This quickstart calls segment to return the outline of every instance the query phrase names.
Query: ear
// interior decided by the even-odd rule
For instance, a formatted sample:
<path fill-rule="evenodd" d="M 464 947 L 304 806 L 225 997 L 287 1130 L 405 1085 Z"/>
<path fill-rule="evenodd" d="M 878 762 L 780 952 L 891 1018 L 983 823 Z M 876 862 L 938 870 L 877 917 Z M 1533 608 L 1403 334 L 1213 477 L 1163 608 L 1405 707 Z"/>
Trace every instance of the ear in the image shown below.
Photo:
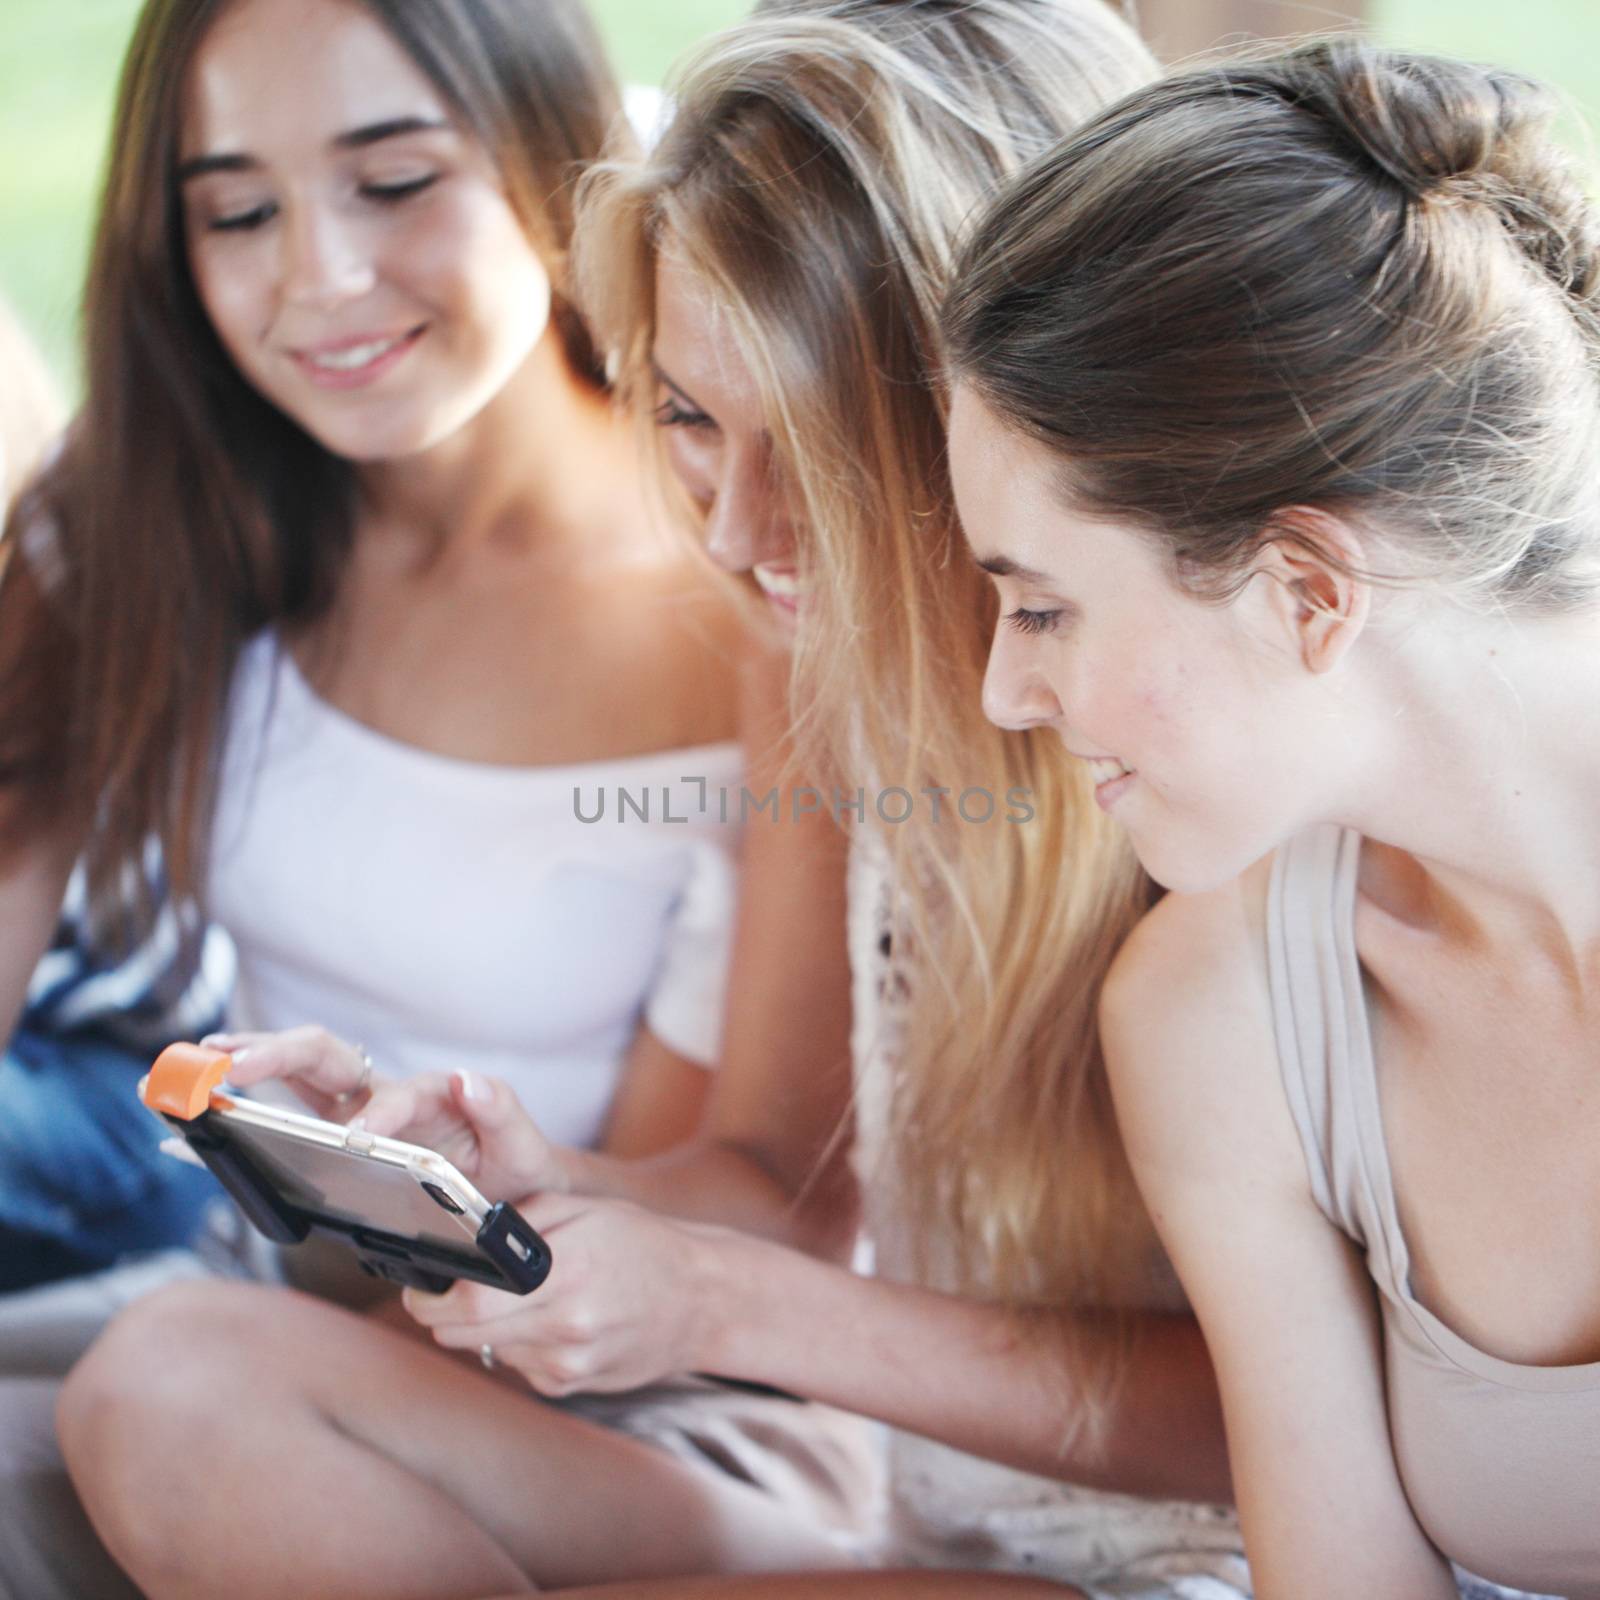
<path fill-rule="evenodd" d="M 1274 515 L 1251 571 L 1269 579 L 1265 600 L 1305 668 L 1320 675 L 1338 666 L 1367 623 L 1372 584 L 1356 575 L 1364 566 L 1363 541 L 1346 521 L 1314 507 L 1289 507 Z"/>

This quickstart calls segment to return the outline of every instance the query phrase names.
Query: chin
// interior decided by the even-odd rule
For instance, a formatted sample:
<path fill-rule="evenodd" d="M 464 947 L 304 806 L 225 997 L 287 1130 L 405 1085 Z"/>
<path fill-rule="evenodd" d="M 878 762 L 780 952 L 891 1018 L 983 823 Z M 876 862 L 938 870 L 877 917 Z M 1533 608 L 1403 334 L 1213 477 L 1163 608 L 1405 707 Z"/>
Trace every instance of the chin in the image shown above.
<path fill-rule="evenodd" d="M 381 394 L 375 389 L 353 391 L 343 395 L 307 394 L 303 389 L 261 390 L 283 414 L 331 455 L 356 463 L 371 464 L 404 460 L 431 449 L 460 429 L 480 409 L 454 395 L 441 396 L 414 385 L 409 393 L 399 386 Z"/>
<path fill-rule="evenodd" d="M 791 647 L 797 642 L 801 629 L 801 617 L 795 609 L 768 602 L 768 608 L 772 630 L 777 637 Z"/>
<path fill-rule="evenodd" d="M 1131 834 L 1131 841 L 1143 869 L 1161 887 L 1171 893 L 1188 895 L 1206 893 L 1223 887 L 1239 878 L 1258 860 L 1276 846 L 1278 841 L 1261 844 L 1197 840 L 1177 841 L 1170 839 L 1151 841 Z"/>
<path fill-rule="evenodd" d="M 319 444 L 332 455 L 355 464 L 372 465 L 401 461 L 420 455 L 440 442 L 437 431 L 417 426 L 386 426 L 382 428 L 337 427 L 315 427 L 302 420 L 300 425 Z"/>

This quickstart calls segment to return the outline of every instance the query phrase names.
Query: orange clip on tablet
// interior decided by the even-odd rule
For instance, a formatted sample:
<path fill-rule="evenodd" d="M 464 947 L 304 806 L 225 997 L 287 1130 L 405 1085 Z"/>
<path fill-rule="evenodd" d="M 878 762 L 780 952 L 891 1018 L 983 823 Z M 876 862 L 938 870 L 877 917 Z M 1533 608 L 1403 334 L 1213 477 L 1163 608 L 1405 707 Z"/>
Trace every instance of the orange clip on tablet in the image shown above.
<path fill-rule="evenodd" d="M 231 1056 L 223 1051 L 188 1043 L 176 1043 L 164 1049 L 139 1087 L 140 1096 L 146 1107 L 185 1121 L 193 1121 L 209 1109 L 211 1094 L 223 1080 L 231 1063 Z"/>

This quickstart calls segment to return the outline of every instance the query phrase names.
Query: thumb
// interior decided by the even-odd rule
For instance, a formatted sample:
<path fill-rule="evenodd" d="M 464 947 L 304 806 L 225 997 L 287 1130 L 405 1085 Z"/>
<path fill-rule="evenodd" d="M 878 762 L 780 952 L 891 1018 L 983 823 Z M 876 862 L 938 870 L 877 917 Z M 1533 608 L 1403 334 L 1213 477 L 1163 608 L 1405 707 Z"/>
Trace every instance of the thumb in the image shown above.
<path fill-rule="evenodd" d="M 472 1125 L 487 1132 L 503 1130 L 512 1120 L 514 1111 L 521 1112 L 520 1104 L 507 1085 L 502 1080 L 462 1070 L 452 1073 L 452 1083 L 460 1110 Z"/>
<path fill-rule="evenodd" d="M 558 1155 L 507 1082 L 481 1074 L 459 1071 L 452 1075 L 452 1094 L 461 1114 L 470 1124 L 485 1162 L 500 1170 L 500 1181 L 511 1186 L 511 1192 L 522 1194 L 549 1187 L 565 1188 Z"/>
<path fill-rule="evenodd" d="M 420 1107 L 417 1089 L 414 1083 L 404 1081 L 383 1086 L 374 1093 L 355 1122 L 367 1131 L 379 1136 L 391 1137 L 409 1129 L 418 1119 Z"/>

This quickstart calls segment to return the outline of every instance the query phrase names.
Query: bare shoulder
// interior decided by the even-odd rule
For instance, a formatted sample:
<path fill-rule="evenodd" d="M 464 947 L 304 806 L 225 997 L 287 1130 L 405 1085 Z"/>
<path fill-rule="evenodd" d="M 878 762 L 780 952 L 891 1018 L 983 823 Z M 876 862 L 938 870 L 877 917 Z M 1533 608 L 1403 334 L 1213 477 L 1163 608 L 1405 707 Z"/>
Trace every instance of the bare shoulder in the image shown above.
<path fill-rule="evenodd" d="M 1267 861 L 1211 894 L 1164 899 L 1134 931 L 1108 979 L 1102 1010 L 1105 1050 L 1120 1123 L 1142 1194 L 1199 1319 L 1221 1388 L 1235 1486 L 1258 1595 L 1390 1597 L 1455 1594 L 1438 1556 L 1417 1527 L 1394 1464 L 1380 1359 L 1379 1306 L 1358 1249 L 1317 1207 L 1284 1090 L 1273 1029 L 1266 948 Z"/>
<path fill-rule="evenodd" d="M 1273 1031 L 1266 951 L 1265 916 L 1270 857 L 1228 885 L 1202 894 L 1165 896 L 1143 919 L 1115 960 L 1100 1004 L 1102 1036 L 1124 1138 L 1141 1181 L 1239 1174 L 1241 1162 L 1258 1175 L 1264 1171 L 1304 1188 L 1304 1170 L 1284 1097 Z"/>
<path fill-rule="evenodd" d="M 1114 961 L 1106 986 L 1106 1007 L 1116 1015 L 1145 1011 L 1146 1003 L 1158 994 L 1182 1006 L 1215 1005 L 1235 990 L 1249 987 L 1252 974 L 1263 966 L 1259 954 L 1264 917 L 1265 865 L 1261 863 L 1242 876 L 1212 891 L 1195 894 L 1166 893 L 1144 916 Z M 1163 1016 L 1175 1009 L 1171 1005 L 1158 1008 Z"/>

